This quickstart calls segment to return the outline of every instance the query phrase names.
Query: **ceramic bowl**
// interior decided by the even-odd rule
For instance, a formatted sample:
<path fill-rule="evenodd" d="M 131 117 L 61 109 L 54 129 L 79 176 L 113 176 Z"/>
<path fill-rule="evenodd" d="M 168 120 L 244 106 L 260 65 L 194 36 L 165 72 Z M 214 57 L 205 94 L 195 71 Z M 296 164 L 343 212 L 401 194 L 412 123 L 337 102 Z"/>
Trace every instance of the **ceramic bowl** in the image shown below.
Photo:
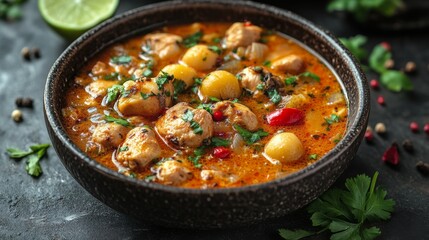
<path fill-rule="evenodd" d="M 369 91 L 366 79 L 360 68 L 358 63 L 333 35 L 291 12 L 273 7 L 252 2 L 211 0 L 209 1 L 180 1 L 166 2 L 147 6 L 126 12 L 103 23 L 86 33 L 71 44 L 56 61 L 49 73 L 44 94 L 44 105 L 46 125 L 52 142 L 61 161 L 73 177 L 92 195 L 115 210 L 149 223 L 167 226 L 191 228 L 209 228 L 230 227 L 255 223 L 262 220 L 281 216 L 303 207 L 327 190 L 343 171 L 354 156 L 362 140 L 367 124 L 369 112 Z M 139 34 L 143 34 L 166 25 L 183 24 L 198 22 L 233 22 L 247 20 L 268 29 L 273 29 L 291 36 L 324 58 L 338 75 L 349 104 L 349 113 L 347 130 L 343 138 L 336 147 L 314 164 L 283 178 L 265 183 L 236 188 L 218 189 L 187 189 L 150 183 L 130 178 L 109 169 L 90 158 L 73 143 L 67 135 L 61 121 L 61 111 L 65 103 L 64 95 L 69 86 L 73 83 L 75 74 L 94 55 L 113 43 Z"/>

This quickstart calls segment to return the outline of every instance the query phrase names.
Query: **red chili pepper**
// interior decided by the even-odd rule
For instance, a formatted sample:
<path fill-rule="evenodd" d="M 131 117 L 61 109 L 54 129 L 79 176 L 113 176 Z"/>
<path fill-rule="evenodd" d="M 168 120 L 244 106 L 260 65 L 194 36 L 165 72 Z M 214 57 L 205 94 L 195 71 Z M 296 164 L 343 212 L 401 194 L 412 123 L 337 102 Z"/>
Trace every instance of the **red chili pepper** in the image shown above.
<path fill-rule="evenodd" d="M 304 112 L 298 109 L 294 108 L 282 108 L 284 109 L 280 109 L 268 114 L 266 117 L 268 124 L 272 126 L 286 126 L 301 124 L 305 116 Z"/>
<path fill-rule="evenodd" d="M 374 79 L 370 81 L 370 84 L 371 88 L 376 89 L 380 88 L 379 87 L 379 82 L 376 80 Z"/>
<path fill-rule="evenodd" d="M 393 165 L 398 165 L 399 163 L 399 156 L 398 147 L 397 143 L 393 143 L 390 148 L 387 149 L 384 153 L 382 157 L 382 160 L 385 162 L 389 163 Z"/>
<path fill-rule="evenodd" d="M 230 149 L 225 147 L 219 146 L 220 147 L 215 147 L 213 150 L 213 155 L 218 158 L 222 158 L 221 159 L 229 157 L 231 153 L 231 150 Z"/>
<path fill-rule="evenodd" d="M 214 121 L 222 121 L 225 117 L 222 112 L 223 111 L 218 110 L 218 111 L 213 112 L 213 117 Z"/>
<path fill-rule="evenodd" d="M 419 131 L 419 126 L 417 122 L 413 121 L 412 123 L 411 121 L 409 128 L 410 126 L 411 131 L 415 133 Z"/>

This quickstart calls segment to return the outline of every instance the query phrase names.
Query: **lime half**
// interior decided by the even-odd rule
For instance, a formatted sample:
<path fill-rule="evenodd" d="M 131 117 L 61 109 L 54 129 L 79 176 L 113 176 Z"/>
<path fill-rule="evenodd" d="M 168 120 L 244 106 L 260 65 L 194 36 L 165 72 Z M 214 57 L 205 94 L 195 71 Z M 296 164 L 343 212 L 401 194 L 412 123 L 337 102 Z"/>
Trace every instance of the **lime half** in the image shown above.
<path fill-rule="evenodd" d="M 114 14 L 120 0 L 39 0 L 38 5 L 40 13 L 46 22 L 59 34 L 69 40 L 72 40 L 78 37 L 83 33 Z"/>

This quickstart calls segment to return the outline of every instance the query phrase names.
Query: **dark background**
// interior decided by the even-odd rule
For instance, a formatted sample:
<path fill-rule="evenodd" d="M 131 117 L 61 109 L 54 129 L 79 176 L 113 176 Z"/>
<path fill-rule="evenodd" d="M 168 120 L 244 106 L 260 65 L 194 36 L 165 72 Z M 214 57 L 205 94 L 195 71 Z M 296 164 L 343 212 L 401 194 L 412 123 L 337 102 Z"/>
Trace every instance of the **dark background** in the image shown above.
<path fill-rule="evenodd" d="M 0 202 L 0 239 L 215 239 L 280 239 L 277 233 L 278 228 L 300 228 L 310 226 L 309 216 L 304 209 L 281 218 L 269 220 L 253 226 L 233 229 L 205 231 L 170 229 L 143 224 L 111 209 L 94 198 L 75 182 L 60 162 L 52 147 L 48 150 L 48 157 L 40 161 L 44 172 L 39 179 L 31 178 L 25 171 L 25 160 L 17 161 L 9 158 L 4 152 L 7 147 L 27 148 L 30 144 L 50 142 L 44 125 L 42 96 L 46 77 L 53 62 L 69 44 L 57 35 L 44 23 L 37 10 L 37 1 L 31 0 L 23 5 L 24 16 L 22 20 L 14 22 L 0 21 Z M 429 52 L 428 48 L 429 36 L 428 30 L 390 32 L 369 30 L 369 26 L 356 25 L 334 14 L 329 14 L 325 11 L 326 1 L 272 1 L 274 5 L 293 11 L 341 37 L 353 36 L 359 33 L 369 36 L 368 50 L 381 41 L 388 41 L 392 46 L 396 68 L 402 68 L 408 60 L 416 61 L 417 73 L 411 77 L 416 89 L 411 93 L 392 93 L 383 88 L 378 91 L 371 90 L 371 107 L 370 124 L 373 128 L 376 122 L 385 122 L 389 132 L 384 138 L 376 135 L 373 145 L 363 142 L 356 157 L 335 185 L 342 187 L 346 178 L 362 173 L 372 176 L 375 171 L 380 171 L 378 183 L 388 190 L 388 196 L 396 201 L 395 211 L 390 221 L 375 224 L 383 230 L 380 239 L 429 239 L 429 177 L 422 176 L 415 168 L 415 164 L 419 161 L 429 162 L 429 136 L 422 131 L 423 124 L 429 122 Z M 392 168 L 381 161 L 382 152 L 394 141 L 400 143 L 407 138 L 412 140 L 416 149 L 414 154 L 406 153 L 401 146 L 400 153 L 401 161 L 398 167 Z M 30 97 L 34 99 L 34 109 L 23 109 L 24 121 L 18 125 L 10 119 L 10 114 L 15 108 L 14 100 L 18 97 Z M 24 46 L 40 48 L 42 57 L 29 62 L 22 58 L 20 51 Z M 117 14 L 151 2 L 152 1 L 121 1 Z M 421 128 L 419 134 L 412 133 L 408 127 L 410 121 L 417 121 Z M 386 99 L 386 106 L 381 106 L 375 102 L 378 95 L 383 95 Z M 314 239 L 327 239 L 326 234 Z M 378 76 L 368 73 L 370 79 Z"/>

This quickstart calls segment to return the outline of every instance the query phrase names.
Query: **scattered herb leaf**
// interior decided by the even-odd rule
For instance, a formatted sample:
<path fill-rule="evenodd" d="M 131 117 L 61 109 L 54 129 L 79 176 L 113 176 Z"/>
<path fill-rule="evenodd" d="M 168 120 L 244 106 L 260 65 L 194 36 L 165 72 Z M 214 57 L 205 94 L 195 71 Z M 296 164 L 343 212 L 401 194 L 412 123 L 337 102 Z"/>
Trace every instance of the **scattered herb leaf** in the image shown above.
<path fill-rule="evenodd" d="M 269 67 L 271 66 L 271 61 L 267 60 L 266 59 L 263 63 L 264 66 Z"/>
<path fill-rule="evenodd" d="M 366 50 L 363 46 L 367 41 L 367 39 L 365 36 L 361 35 L 356 35 L 356 36 L 348 38 L 340 38 L 340 40 L 350 51 L 359 61 L 363 61 L 367 56 L 367 54 L 368 54 Z"/>
<path fill-rule="evenodd" d="M 398 9 L 404 6 L 402 0 L 352 0 L 354 1 L 346 0 L 333 0 L 327 5 L 327 9 L 329 12 L 336 11 L 344 11 L 350 13 L 357 21 L 361 22 L 365 22 L 370 14 L 371 13 L 377 13 L 385 17 L 389 17 L 395 14 Z"/>
<path fill-rule="evenodd" d="M 45 155 L 47 150 L 50 146 L 50 144 L 37 144 L 30 146 L 30 151 L 24 151 L 19 149 L 13 148 L 7 148 L 6 151 L 8 155 L 12 158 L 16 159 L 20 159 L 25 157 L 30 156 L 26 162 L 26 166 L 25 168 L 28 174 L 32 176 L 36 177 L 40 176 L 43 172 L 39 162 L 44 156 Z"/>
<path fill-rule="evenodd" d="M 186 89 L 186 83 L 182 80 L 178 79 L 174 79 L 173 83 L 174 91 L 174 98 L 177 99 L 177 96 L 181 93 Z"/>
<path fill-rule="evenodd" d="M 182 43 L 186 48 L 190 48 L 198 44 L 201 39 L 203 35 L 204 34 L 200 31 L 197 32 L 191 35 L 187 36 L 183 39 Z"/>
<path fill-rule="evenodd" d="M 126 127 L 130 127 L 131 125 L 126 119 L 118 118 L 117 118 L 107 115 L 106 114 L 104 120 L 107 122 L 112 122 Z"/>
<path fill-rule="evenodd" d="M 182 119 L 183 121 L 191 123 L 190 124 L 190 126 L 193 130 L 195 134 L 201 135 L 203 133 L 203 129 L 201 128 L 200 124 L 193 120 L 193 117 L 194 115 L 192 111 L 188 109 L 187 108 L 182 117 Z"/>
<path fill-rule="evenodd" d="M 272 89 L 268 91 L 268 95 L 270 99 L 274 104 L 278 104 L 281 100 L 281 96 L 277 91 L 276 89 Z"/>
<path fill-rule="evenodd" d="M 301 230 L 295 230 L 279 229 L 279 233 L 282 238 L 289 240 L 297 240 L 329 230 L 332 234 L 330 239 L 362 239 L 366 240 L 373 239 L 380 235 L 382 231 L 377 227 L 369 227 L 370 222 L 385 220 L 389 219 L 395 203 L 393 199 L 386 199 L 387 192 L 379 187 L 375 187 L 378 175 L 376 171 L 372 179 L 365 175 L 360 175 L 346 180 L 345 185 L 347 190 L 343 190 L 335 188 L 329 190 L 320 197 L 311 203 L 307 209 L 308 213 L 311 214 L 311 219 L 313 227 L 319 227 L 322 229 L 316 232 Z"/>
<path fill-rule="evenodd" d="M 223 52 L 222 51 L 220 47 L 214 45 L 212 46 L 208 46 L 208 49 L 214 52 L 219 55 Z"/>
<path fill-rule="evenodd" d="M 120 55 L 122 56 L 117 56 L 111 57 L 110 62 L 117 65 L 122 65 L 129 64 L 131 61 L 131 57 L 127 55 Z"/>
<path fill-rule="evenodd" d="M 392 55 L 390 51 L 389 51 L 384 47 L 380 44 L 375 46 L 371 53 L 369 57 L 369 66 L 375 71 L 380 74 L 384 73 L 387 69 L 386 70 L 385 64 L 388 60 L 392 58 Z"/>
<path fill-rule="evenodd" d="M 254 132 L 249 131 L 243 128 L 236 124 L 235 123 L 234 128 L 240 135 L 244 139 L 247 144 L 253 144 L 260 140 L 261 140 L 261 138 L 270 135 L 262 129 L 260 129 Z"/>
<path fill-rule="evenodd" d="M 156 94 L 152 93 L 154 92 L 148 93 L 146 93 L 140 92 L 141 97 L 145 100 L 152 96 L 156 96 Z"/>
<path fill-rule="evenodd" d="M 211 146 L 217 147 L 218 146 L 223 146 L 225 147 L 230 145 L 231 144 L 230 140 L 225 139 L 217 137 L 212 137 L 211 140 Z"/>
<path fill-rule="evenodd" d="M 165 84 L 169 81 L 173 80 L 174 78 L 174 76 L 173 75 L 169 75 L 169 74 L 163 71 L 161 71 L 161 75 L 156 78 L 156 82 L 158 86 L 158 89 L 161 90 L 163 89 L 164 84 Z"/>
<path fill-rule="evenodd" d="M 107 89 L 107 102 L 105 103 L 110 104 L 112 101 L 113 103 L 124 90 L 124 87 L 121 85 L 113 85 Z"/>

